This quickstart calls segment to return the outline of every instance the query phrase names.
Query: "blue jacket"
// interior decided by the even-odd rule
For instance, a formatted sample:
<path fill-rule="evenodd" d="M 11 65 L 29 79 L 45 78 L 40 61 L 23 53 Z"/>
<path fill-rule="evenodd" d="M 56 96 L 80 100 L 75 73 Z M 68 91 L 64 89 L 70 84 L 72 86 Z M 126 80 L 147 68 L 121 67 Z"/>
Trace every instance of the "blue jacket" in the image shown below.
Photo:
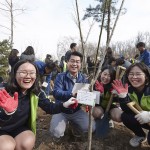
<path fill-rule="evenodd" d="M 75 84 L 71 78 L 69 71 L 61 73 L 59 73 L 56 77 L 53 91 L 53 95 L 56 100 L 56 102 L 64 102 L 71 98 L 72 96 L 72 91 L 74 84 Z M 79 73 L 78 72 L 78 76 L 76 82 L 77 83 L 88 83 L 88 81 L 83 74 Z M 65 109 L 65 113 L 70 114 L 75 112 L 80 109 L 80 105 L 77 105 L 79 106 L 75 109 L 67 108 Z"/>
<path fill-rule="evenodd" d="M 139 57 L 139 61 L 142 62 L 150 68 L 150 51 L 149 51 L 145 49 L 143 53 L 141 53 Z"/>
<path fill-rule="evenodd" d="M 45 63 L 41 61 L 36 61 L 34 62 L 37 67 L 39 71 L 40 75 L 44 75 L 45 73 L 45 71 L 46 63 Z"/>
<path fill-rule="evenodd" d="M 34 62 L 38 69 L 40 76 L 45 76 L 45 71 L 46 63 L 45 63 L 41 61 L 36 61 Z M 50 85 L 51 77 L 51 73 L 48 75 L 46 75 L 46 81 L 48 84 L 47 89 L 46 87 L 45 91 L 48 96 L 50 93 Z"/>

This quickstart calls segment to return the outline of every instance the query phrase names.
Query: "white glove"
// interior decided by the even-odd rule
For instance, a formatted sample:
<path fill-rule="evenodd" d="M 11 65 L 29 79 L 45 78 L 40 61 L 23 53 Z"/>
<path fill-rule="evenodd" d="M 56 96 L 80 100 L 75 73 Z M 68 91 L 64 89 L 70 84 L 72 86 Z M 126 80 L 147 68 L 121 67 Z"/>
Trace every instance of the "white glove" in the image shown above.
<path fill-rule="evenodd" d="M 65 103 L 64 101 L 63 105 L 66 109 L 67 108 L 71 105 L 75 103 L 74 99 L 76 98 L 72 97 L 67 101 Z"/>
<path fill-rule="evenodd" d="M 126 91 L 125 93 L 120 93 L 120 94 L 114 89 L 110 92 L 113 94 L 118 95 L 119 98 L 125 98 L 127 95 Z"/>
<path fill-rule="evenodd" d="M 150 112 L 148 111 L 141 111 L 140 113 L 135 116 L 135 117 L 137 120 L 137 122 L 138 120 L 140 124 L 142 124 L 149 123 L 150 121 Z"/>

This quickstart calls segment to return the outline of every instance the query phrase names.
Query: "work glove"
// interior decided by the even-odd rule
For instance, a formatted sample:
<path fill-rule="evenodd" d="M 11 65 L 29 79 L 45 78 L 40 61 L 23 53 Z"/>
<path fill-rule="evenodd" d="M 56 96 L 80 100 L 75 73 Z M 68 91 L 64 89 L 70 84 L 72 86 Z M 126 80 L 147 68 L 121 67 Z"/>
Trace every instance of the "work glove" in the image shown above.
<path fill-rule="evenodd" d="M 89 107 L 90 106 L 86 105 L 86 112 L 89 112 Z"/>
<path fill-rule="evenodd" d="M 150 112 L 148 111 L 141 111 L 140 113 L 135 116 L 135 117 L 137 120 L 137 122 L 138 120 L 140 124 L 142 124 L 149 123 L 150 121 Z"/>
<path fill-rule="evenodd" d="M 73 97 L 71 97 L 68 101 L 64 102 L 63 105 L 65 108 L 69 108 L 69 107 L 73 109 L 75 109 L 78 105 L 78 101 Z"/>
<path fill-rule="evenodd" d="M 125 87 L 122 83 L 121 80 L 114 80 L 112 84 L 113 89 L 112 92 L 113 94 L 117 94 L 119 98 L 125 98 L 127 96 L 128 90 L 128 84 L 125 84 Z"/>
<path fill-rule="evenodd" d="M 97 80 L 95 83 L 95 89 L 101 93 L 104 93 L 104 90 L 103 83 L 102 83 Z"/>
<path fill-rule="evenodd" d="M 6 90 L 0 90 L 0 107 L 2 107 L 3 108 L 5 112 L 9 114 L 10 112 L 10 114 L 16 110 L 18 106 L 18 93 L 16 92 L 14 93 L 14 97 L 12 97 L 8 94 Z"/>

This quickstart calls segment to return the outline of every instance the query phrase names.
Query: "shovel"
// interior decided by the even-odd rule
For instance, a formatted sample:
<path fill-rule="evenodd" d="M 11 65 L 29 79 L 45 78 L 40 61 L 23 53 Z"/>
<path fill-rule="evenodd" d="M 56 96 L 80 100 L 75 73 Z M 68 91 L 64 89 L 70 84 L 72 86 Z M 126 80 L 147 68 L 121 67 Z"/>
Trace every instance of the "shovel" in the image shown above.
<path fill-rule="evenodd" d="M 107 105 L 107 107 L 104 114 L 102 119 L 97 119 L 96 122 L 96 137 L 101 138 L 105 138 L 106 137 L 109 130 L 109 110 L 112 103 L 113 98 L 113 94 L 111 94 L 111 96 Z"/>
<path fill-rule="evenodd" d="M 141 110 L 142 112 L 142 108 L 134 101 L 132 102 L 127 103 L 127 105 L 135 114 L 139 114 L 140 112 Z M 146 143 L 147 143 L 147 136 L 141 143 L 141 148 L 143 146 L 144 148 L 145 146 L 144 147 L 145 144 Z M 150 123 L 146 123 L 149 125 L 150 127 Z M 147 144 L 146 144 L 146 145 L 147 145 Z"/>
<path fill-rule="evenodd" d="M 141 110 L 142 111 L 143 111 L 141 107 L 134 101 L 132 102 L 127 103 L 127 105 L 135 114 L 139 114 Z M 150 127 L 150 123 L 146 123 L 149 125 Z"/>
<path fill-rule="evenodd" d="M 99 138 L 104 138 L 106 137 L 109 130 L 109 114 L 110 106 L 111 106 L 114 95 L 112 93 L 111 95 L 108 103 L 104 114 L 102 119 L 97 119 L 96 122 L 96 137 Z M 116 72 L 116 79 L 121 79 L 123 76 L 126 70 L 127 69 L 121 66 L 118 66 Z M 121 74 L 120 72 L 121 69 Z"/>

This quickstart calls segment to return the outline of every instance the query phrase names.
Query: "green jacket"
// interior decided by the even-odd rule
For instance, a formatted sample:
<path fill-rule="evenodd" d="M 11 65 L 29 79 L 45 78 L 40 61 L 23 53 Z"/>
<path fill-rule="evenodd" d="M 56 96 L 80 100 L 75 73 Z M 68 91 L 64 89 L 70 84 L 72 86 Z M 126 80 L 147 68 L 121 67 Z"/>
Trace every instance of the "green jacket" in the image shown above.
<path fill-rule="evenodd" d="M 38 102 L 39 98 L 34 94 L 32 93 L 30 96 L 31 111 L 31 114 L 29 120 L 29 126 L 33 132 L 35 135 L 36 133 L 36 124 L 37 114 Z"/>
<path fill-rule="evenodd" d="M 137 94 L 133 91 L 130 93 L 128 93 L 129 97 L 130 97 L 131 101 L 134 101 L 140 105 L 142 109 L 146 111 L 150 111 L 150 86 L 147 86 L 145 89 L 145 90 L 140 101 L 140 104 L 137 96 Z"/>
<path fill-rule="evenodd" d="M 106 108 L 110 98 L 111 94 L 110 92 L 106 92 L 102 97 L 101 95 L 101 101 L 100 105 L 104 108 Z"/>

